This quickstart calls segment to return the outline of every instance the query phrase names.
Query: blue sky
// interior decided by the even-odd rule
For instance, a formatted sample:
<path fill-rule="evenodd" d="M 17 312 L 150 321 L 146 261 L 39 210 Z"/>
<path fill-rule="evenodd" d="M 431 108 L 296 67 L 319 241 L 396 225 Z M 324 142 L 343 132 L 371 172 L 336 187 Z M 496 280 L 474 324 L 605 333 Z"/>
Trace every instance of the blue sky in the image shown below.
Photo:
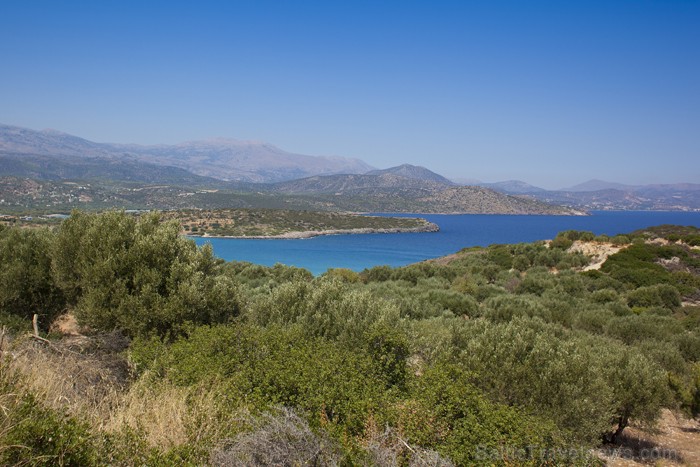
<path fill-rule="evenodd" d="M 700 182 L 700 1 L 409 1 L 300 1 L 100 2 L 0 1 L 0 122 L 38 129 L 53 128 L 100 142 L 170 143 L 215 137 L 262 140 L 296 153 L 358 157 L 380 169 L 405 162 L 424 166 L 448 176 L 494 181 L 517 178 L 548 188 L 563 187 L 594 178 L 630 183 Z"/>

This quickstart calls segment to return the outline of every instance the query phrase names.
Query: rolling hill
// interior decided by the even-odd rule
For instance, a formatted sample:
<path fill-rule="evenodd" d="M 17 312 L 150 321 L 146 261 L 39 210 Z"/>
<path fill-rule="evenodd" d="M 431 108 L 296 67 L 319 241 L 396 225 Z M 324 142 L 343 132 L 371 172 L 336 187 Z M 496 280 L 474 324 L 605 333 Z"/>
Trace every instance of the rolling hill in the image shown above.
<path fill-rule="evenodd" d="M 83 157 L 69 155 L 57 157 L 48 155 L 28 154 L 14 154 L 0 153 L 0 173 L 4 176 L 10 176 L 41 180 L 90 180 L 94 179 L 149 183 L 167 183 L 200 186 L 214 186 L 223 185 L 222 181 L 209 177 L 199 176 L 179 167 L 165 166 L 144 162 L 129 156 L 117 156 L 101 157 L 97 156 Z"/>
<path fill-rule="evenodd" d="M 420 180 L 441 183 L 445 185 L 455 185 L 455 183 L 442 176 L 423 167 L 406 164 L 381 170 L 373 170 L 366 173 L 368 175 L 393 175 L 410 179 Z"/>
<path fill-rule="evenodd" d="M 451 183 L 424 179 L 410 178 L 395 175 L 395 170 L 389 169 L 374 174 L 319 176 L 269 185 L 269 190 L 274 193 L 306 197 L 343 210 L 381 212 L 452 213 L 499 214 L 583 214 L 578 210 L 551 205 L 537 200 L 504 194 L 488 188 L 472 186 L 455 186 Z"/>
<path fill-rule="evenodd" d="M 509 180 L 505 181 L 492 183 L 475 183 L 475 185 L 493 189 L 508 194 L 518 194 L 537 193 L 546 191 L 544 189 L 519 180 Z"/>

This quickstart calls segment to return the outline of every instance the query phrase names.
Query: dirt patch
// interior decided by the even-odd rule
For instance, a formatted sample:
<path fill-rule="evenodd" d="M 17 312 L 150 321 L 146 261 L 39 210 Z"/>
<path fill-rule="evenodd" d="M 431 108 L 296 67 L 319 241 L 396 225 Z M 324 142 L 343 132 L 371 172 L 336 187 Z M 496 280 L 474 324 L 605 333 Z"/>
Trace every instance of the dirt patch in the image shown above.
<path fill-rule="evenodd" d="M 591 263 L 583 269 L 584 271 L 593 270 L 598 270 L 610 255 L 617 253 L 626 246 L 615 245 L 611 243 L 587 242 L 575 241 L 567 251 L 570 253 L 574 253 L 579 252 L 591 258 Z"/>
<path fill-rule="evenodd" d="M 612 467 L 663 466 L 700 466 L 700 421 L 683 417 L 665 409 L 662 413 L 657 433 L 650 433 L 634 427 L 627 428 L 624 433 L 619 445 L 604 448 L 597 451 L 597 455 Z"/>
<path fill-rule="evenodd" d="M 51 325 L 49 330 L 51 333 L 55 333 L 60 334 L 64 336 L 78 336 L 82 335 L 80 327 L 74 315 L 67 313 L 56 318 Z"/>

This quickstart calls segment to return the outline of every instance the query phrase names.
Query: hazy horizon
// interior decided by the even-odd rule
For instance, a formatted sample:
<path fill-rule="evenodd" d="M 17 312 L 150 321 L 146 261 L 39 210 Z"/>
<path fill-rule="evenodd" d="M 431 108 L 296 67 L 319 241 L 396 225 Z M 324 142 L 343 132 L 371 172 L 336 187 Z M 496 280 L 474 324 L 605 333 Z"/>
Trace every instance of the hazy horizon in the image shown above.
<path fill-rule="evenodd" d="M 538 188 L 543 188 L 549 190 L 563 190 L 577 186 L 589 182 L 600 182 L 632 186 L 662 184 L 682 184 L 689 183 L 694 184 L 698 182 L 684 180 L 663 183 L 659 182 L 645 183 L 622 183 L 615 179 L 609 179 L 597 177 L 577 181 L 568 185 L 546 184 L 536 184 L 524 179 L 515 177 L 500 179 L 487 180 L 481 179 L 447 175 L 437 172 L 427 165 L 418 163 L 419 164 L 409 164 L 426 168 L 447 178 L 456 183 L 463 184 L 491 184 L 503 182 L 524 182 L 532 185 Z M 238 138 L 221 136 L 217 136 L 198 140 L 193 140 L 181 141 L 167 144 L 163 143 L 134 143 L 126 141 L 89 141 L 100 144 L 130 145 L 134 144 L 146 147 L 150 146 L 155 147 L 166 145 L 171 145 L 175 146 L 183 144 L 194 143 L 212 143 L 233 141 L 238 143 L 251 144 L 271 145 L 283 151 L 292 152 L 267 141 L 242 139 Z M 41 132 L 53 132 L 70 136 L 82 138 L 80 135 L 71 134 L 55 128 L 44 128 L 40 129 L 34 128 L 20 127 L 16 125 L 11 125 L 0 121 L 0 125 L 14 126 L 20 128 Z M 407 163 L 401 162 L 394 166 L 381 167 L 377 167 L 369 161 L 361 160 L 379 170 L 392 168 Z M 318 154 L 300 154 L 307 156 L 314 156 L 327 157 L 330 155 Z M 329 157 L 346 157 L 341 155 L 332 155 Z"/>
<path fill-rule="evenodd" d="M 489 182 L 517 179 L 545 188 L 556 189 L 596 179 L 633 185 L 656 183 L 700 183 L 700 2 L 458 2 L 440 1 L 423 4 L 360 2 L 337 4 L 325 2 L 266 3 L 219 2 L 185 5 L 162 2 L 121 2 L 115 5 L 79 1 L 66 4 L 34 0 L 0 6 L 0 57 L 4 66 L 0 78 L 0 122 L 35 129 L 51 128 L 97 142 L 148 144 L 169 144 L 222 137 L 266 142 L 292 153 L 357 158 L 381 169 L 405 163 L 424 166 L 449 178 L 476 179 Z"/>

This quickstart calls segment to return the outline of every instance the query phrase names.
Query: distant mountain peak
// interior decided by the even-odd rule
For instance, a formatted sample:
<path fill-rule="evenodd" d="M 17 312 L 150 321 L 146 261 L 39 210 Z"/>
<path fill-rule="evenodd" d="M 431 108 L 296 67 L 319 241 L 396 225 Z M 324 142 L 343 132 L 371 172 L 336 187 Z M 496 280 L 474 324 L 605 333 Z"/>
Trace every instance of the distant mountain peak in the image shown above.
<path fill-rule="evenodd" d="M 519 194 L 536 193 L 545 191 L 544 189 L 519 180 L 509 180 L 505 181 L 492 183 L 486 183 L 480 182 L 474 184 L 476 185 L 493 189 L 497 191 L 509 194 Z"/>
<path fill-rule="evenodd" d="M 454 185 L 454 183 L 446 178 L 424 167 L 407 164 L 403 164 L 401 165 L 381 170 L 373 170 L 367 173 L 367 175 L 393 175 L 411 179 L 435 182 L 447 185 Z"/>

